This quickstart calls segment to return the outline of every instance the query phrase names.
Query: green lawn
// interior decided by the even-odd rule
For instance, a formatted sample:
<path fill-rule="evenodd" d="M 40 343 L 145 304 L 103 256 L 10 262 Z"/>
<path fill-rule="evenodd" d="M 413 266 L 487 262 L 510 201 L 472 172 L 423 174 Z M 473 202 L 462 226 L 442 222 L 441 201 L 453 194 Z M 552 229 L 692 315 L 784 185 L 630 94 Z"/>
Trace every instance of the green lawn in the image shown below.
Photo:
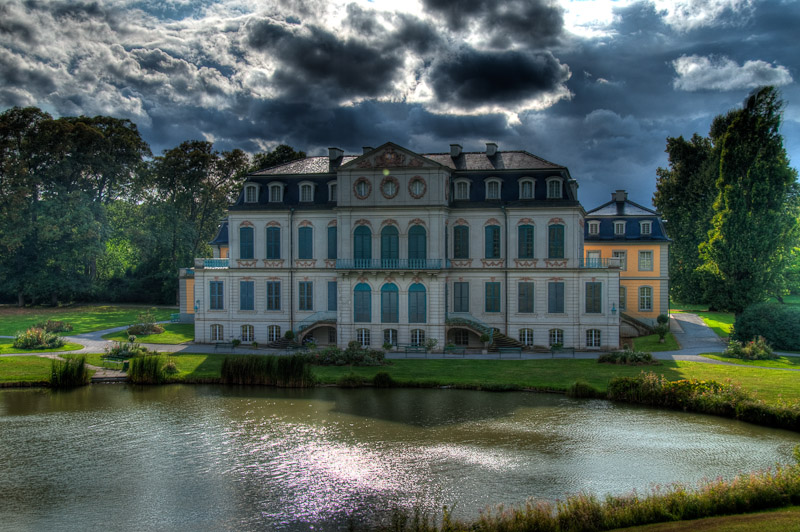
<path fill-rule="evenodd" d="M 800 507 L 795 506 L 773 511 L 706 518 L 702 519 L 662 523 L 618 529 L 614 532 L 693 532 L 699 530 L 706 532 L 800 532 Z"/>
<path fill-rule="evenodd" d="M 47 358 L 32 356 L 21 356 L 19 357 L 0 357 L 0 383 L 20 382 L 23 383 L 43 383 L 49 381 L 51 368 L 51 360 Z"/>
<path fill-rule="evenodd" d="M 672 333 L 667 333 L 663 344 L 659 342 L 659 338 L 657 334 L 639 337 L 633 340 L 635 350 L 638 351 L 647 352 L 670 351 L 679 350 L 680 348 Z"/>
<path fill-rule="evenodd" d="M 30 350 L 14 348 L 13 345 L 13 339 L 0 339 L 0 354 L 21 353 L 36 353 L 55 352 L 76 350 L 83 349 L 82 345 L 75 343 L 66 343 L 61 347 L 57 348 L 43 349 Z"/>
<path fill-rule="evenodd" d="M 800 369 L 800 357 L 787 357 L 783 356 L 773 360 L 745 360 L 733 357 L 729 357 L 719 354 L 705 354 L 703 357 L 731 363 L 759 367 L 775 368 L 796 369 Z"/>
<path fill-rule="evenodd" d="M 67 359 L 72 358 L 76 358 L 83 355 L 86 359 L 86 363 L 94 366 L 115 369 L 122 369 L 122 362 L 108 361 L 102 358 L 103 354 L 99 353 L 94 353 L 90 354 L 70 354 L 62 355 L 61 358 Z"/>
<path fill-rule="evenodd" d="M 194 324 L 184 324 L 170 323 L 161 325 L 164 329 L 164 333 L 142 336 L 137 336 L 136 341 L 140 343 L 171 344 L 170 345 L 186 343 L 194 340 Z M 109 333 L 102 336 L 103 339 L 127 342 L 129 336 L 126 331 L 120 331 L 115 333 Z"/>
<path fill-rule="evenodd" d="M 726 339 L 730 334 L 735 318 L 734 313 L 716 312 L 696 312 L 709 327 L 719 336 Z"/>
<path fill-rule="evenodd" d="M 10 336 L 27 329 L 37 323 L 48 319 L 65 321 L 73 325 L 73 330 L 66 335 L 89 332 L 127 325 L 134 323 L 138 315 L 151 307 L 143 306 L 78 305 L 74 306 L 50 308 L 45 307 L 21 308 L 9 305 L 1 305 L 0 310 L 0 335 Z M 176 312 L 176 307 L 162 307 L 155 310 L 157 320 L 162 321 L 170 319 L 170 314 Z"/>

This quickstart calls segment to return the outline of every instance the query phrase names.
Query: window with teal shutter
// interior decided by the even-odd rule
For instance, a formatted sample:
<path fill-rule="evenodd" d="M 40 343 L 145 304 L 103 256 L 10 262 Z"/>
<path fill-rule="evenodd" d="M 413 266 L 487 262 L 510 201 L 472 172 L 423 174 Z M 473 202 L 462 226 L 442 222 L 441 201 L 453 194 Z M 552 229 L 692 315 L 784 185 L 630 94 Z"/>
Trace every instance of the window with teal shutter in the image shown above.
<path fill-rule="evenodd" d="M 210 299 L 209 306 L 210 310 L 224 310 L 223 289 L 223 281 L 210 281 L 209 285 Z"/>
<path fill-rule="evenodd" d="M 371 239 L 372 237 L 370 229 L 366 226 L 358 226 L 354 232 L 354 259 L 359 260 L 371 260 Z"/>
<path fill-rule="evenodd" d="M 266 231 L 266 259 L 280 259 L 280 227 L 268 227 Z"/>
<path fill-rule="evenodd" d="M 385 226 L 381 232 L 381 260 L 383 265 L 390 266 L 396 266 L 396 262 L 399 257 L 399 234 L 397 228 L 393 226 Z"/>
<path fill-rule="evenodd" d="M 465 259 L 469 258 L 469 226 L 454 226 L 454 252 L 453 257 L 456 259 Z"/>
<path fill-rule="evenodd" d="M 454 282 L 454 312 L 469 312 L 469 282 Z"/>
<path fill-rule="evenodd" d="M 548 285 L 548 313 L 564 313 L 564 282 L 550 282 Z"/>
<path fill-rule="evenodd" d="M 500 227 L 492 225 L 485 227 L 485 258 L 489 259 L 498 258 L 500 257 Z"/>
<path fill-rule="evenodd" d="M 254 231 L 252 227 L 240 227 L 239 232 L 239 246 L 240 258 L 245 260 L 254 258 Z"/>
<path fill-rule="evenodd" d="M 266 286 L 267 297 L 267 301 L 266 310 L 275 311 L 280 310 L 281 307 L 280 302 L 280 295 L 281 286 L 280 281 L 267 281 Z"/>
<path fill-rule="evenodd" d="M 327 285 L 328 289 L 328 311 L 337 311 L 337 281 L 329 281 Z"/>
<path fill-rule="evenodd" d="M 548 257 L 552 259 L 559 259 L 564 258 L 565 251 L 564 238 L 564 226 L 559 224 L 549 225 L 548 232 Z"/>
<path fill-rule="evenodd" d="M 327 234 L 327 259 L 337 259 L 337 226 L 332 226 L 328 227 Z"/>
<path fill-rule="evenodd" d="M 312 228 L 308 227 L 302 227 L 298 229 L 298 259 L 313 259 L 313 249 Z"/>
<path fill-rule="evenodd" d="M 298 310 L 303 311 L 313 311 L 313 282 L 309 281 L 303 281 L 299 283 L 299 301 Z"/>
<path fill-rule="evenodd" d="M 411 284 L 408 291 L 409 303 L 409 323 L 426 323 L 426 289 L 421 283 Z"/>
<path fill-rule="evenodd" d="M 534 282 L 520 282 L 518 285 L 518 312 L 523 313 L 534 313 Z"/>
<path fill-rule="evenodd" d="M 381 289 L 381 323 L 398 323 L 399 319 L 399 294 L 397 286 L 392 283 L 387 283 Z"/>
<path fill-rule="evenodd" d="M 585 313 L 601 313 L 602 311 L 601 299 L 602 291 L 602 282 L 586 282 L 585 305 Z"/>
<path fill-rule="evenodd" d="M 371 290 L 369 285 L 365 283 L 359 283 L 354 289 L 354 322 L 363 323 L 367 323 L 371 322 Z"/>
<path fill-rule="evenodd" d="M 408 235 L 408 256 L 410 263 L 410 267 L 415 268 L 423 268 L 426 257 L 426 245 L 427 241 L 425 228 L 419 225 L 415 225 L 410 228 Z"/>
<path fill-rule="evenodd" d="M 254 310 L 254 281 L 240 281 L 240 310 Z"/>
<path fill-rule="evenodd" d="M 518 229 L 518 258 L 523 259 L 529 259 L 534 257 L 534 227 L 531 225 L 521 225 Z"/>
<path fill-rule="evenodd" d="M 485 285 L 485 312 L 500 312 L 500 282 L 487 282 Z"/>

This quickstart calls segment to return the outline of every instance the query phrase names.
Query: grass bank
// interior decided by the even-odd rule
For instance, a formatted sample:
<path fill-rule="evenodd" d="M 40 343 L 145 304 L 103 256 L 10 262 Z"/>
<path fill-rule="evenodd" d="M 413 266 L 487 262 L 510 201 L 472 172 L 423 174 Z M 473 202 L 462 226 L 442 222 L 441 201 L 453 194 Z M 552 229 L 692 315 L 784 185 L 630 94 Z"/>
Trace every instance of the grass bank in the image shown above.
<path fill-rule="evenodd" d="M 157 334 L 137 336 L 136 341 L 140 343 L 165 344 L 173 345 L 187 343 L 194 340 L 194 324 L 184 324 L 170 323 L 160 325 L 164 328 L 164 332 Z M 125 330 L 103 335 L 102 338 L 115 341 L 127 342 L 129 336 Z"/>
<path fill-rule="evenodd" d="M 20 385 L 24 386 L 37 385 L 48 385 L 51 369 L 51 360 L 48 358 L 33 356 L 11 356 L 9 357 L 0 357 L 0 385 L 6 386 L 11 385 Z"/>
<path fill-rule="evenodd" d="M 74 327 L 70 333 L 59 333 L 63 335 L 72 335 L 128 325 L 134 323 L 138 315 L 153 306 L 77 305 L 51 308 L 47 307 L 28 307 L 20 308 L 9 305 L 0 305 L 0 335 L 7 336 L 15 335 L 19 331 L 25 330 L 41 321 L 49 320 L 66 321 Z M 178 310 L 173 307 L 159 307 L 154 312 L 158 321 L 170 320 L 170 314 Z"/>
<path fill-rule="evenodd" d="M 22 354 L 29 353 L 38 353 L 57 352 L 79 350 L 83 348 L 83 345 L 75 343 L 65 343 L 62 347 L 42 349 L 22 349 L 13 347 L 13 339 L 0 339 L 0 354 L 11 354 L 18 353 Z"/>
<path fill-rule="evenodd" d="M 704 354 L 703 357 L 729 363 L 755 367 L 790 369 L 800 369 L 800 357 L 792 357 L 782 356 L 773 360 L 745 360 L 737 358 L 725 356 L 721 354 Z M 800 379 L 800 374 L 797 378 Z"/>
<path fill-rule="evenodd" d="M 654 524 L 617 529 L 613 532 L 692 532 L 699 530 L 706 532 L 800 532 L 800 506 L 793 506 L 785 509 L 747 514 L 741 514 L 692 520 Z"/>
<path fill-rule="evenodd" d="M 659 338 L 658 334 L 651 335 L 634 338 L 633 342 L 634 348 L 637 351 L 649 352 L 674 351 L 681 348 L 671 332 L 665 335 L 665 343 L 659 343 Z"/>

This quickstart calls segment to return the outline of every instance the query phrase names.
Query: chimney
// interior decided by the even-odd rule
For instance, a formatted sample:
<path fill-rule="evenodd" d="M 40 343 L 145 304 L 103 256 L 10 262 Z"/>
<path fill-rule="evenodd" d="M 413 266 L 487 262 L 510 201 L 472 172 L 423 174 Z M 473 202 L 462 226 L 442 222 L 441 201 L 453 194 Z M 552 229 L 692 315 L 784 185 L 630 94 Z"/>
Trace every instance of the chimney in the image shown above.
<path fill-rule="evenodd" d="M 487 157 L 492 157 L 497 154 L 498 148 L 498 147 L 496 143 L 486 143 L 486 153 Z"/>
<path fill-rule="evenodd" d="M 462 146 L 458 144 L 450 144 L 450 155 L 453 159 L 461 155 L 462 151 Z"/>
<path fill-rule="evenodd" d="M 335 161 L 339 159 L 343 156 L 343 150 L 334 147 L 330 147 L 329 150 L 329 160 L 331 161 Z"/>
<path fill-rule="evenodd" d="M 374 149 L 373 147 L 365 146 L 363 147 L 362 148 L 362 154 L 366 154 Z"/>
<path fill-rule="evenodd" d="M 623 202 L 627 200 L 627 192 L 624 190 L 618 190 L 614 192 L 616 193 L 612 193 L 612 200 L 618 202 Z"/>

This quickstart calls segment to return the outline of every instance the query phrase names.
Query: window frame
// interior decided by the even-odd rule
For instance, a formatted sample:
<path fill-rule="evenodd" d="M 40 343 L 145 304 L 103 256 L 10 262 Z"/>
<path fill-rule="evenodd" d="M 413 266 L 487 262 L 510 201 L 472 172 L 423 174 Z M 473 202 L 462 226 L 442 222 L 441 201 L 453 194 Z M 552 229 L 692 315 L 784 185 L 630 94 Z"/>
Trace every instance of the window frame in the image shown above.
<path fill-rule="evenodd" d="M 455 281 L 453 291 L 454 296 L 453 305 L 454 312 L 469 312 L 469 282 L 461 281 Z M 466 305 L 462 304 L 466 303 Z"/>
<path fill-rule="evenodd" d="M 330 312 L 338 310 L 338 281 L 327 281 L 327 287 L 328 297 L 327 310 Z"/>
<path fill-rule="evenodd" d="M 500 282 L 496 281 L 487 281 L 485 284 L 485 296 L 484 300 L 485 304 L 484 309 L 484 313 L 497 313 L 501 312 L 501 291 Z"/>
<path fill-rule="evenodd" d="M 548 281 L 548 301 L 547 314 L 565 314 L 565 282 L 561 281 Z"/>
<path fill-rule="evenodd" d="M 258 189 L 259 189 L 258 185 L 253 184 L 249 184 L 244 187 L 244 203 L 257 203 L 259 194 L 258 193 Z"/>
<path fill-rule="evenodd" d="M 371 260 L 372 256 L 372 241 L 373 237 L 371 229 L 365 225 L 360 225 L 353 230 L 353 257 L 354 261 L 363 260 Z"/>
<path fill-rule="evenodd" d="M 654 255 L 652 250 L 639 250 L 638 255 L 638 263 L 639 271 L 654 271 Z"/>
<path fill-rule="evenodd" d="M 338 184 L 335 180 L 327 183 L 328 187 L 328 202 L 332 202 L 334 203 L 338 202 L 338 198 L 336 197 L 338 192 Z"/>
<path fill-rule="evenodd" d="M 268 342 L 273 342 L 281 339 L 281 326 L 272 324 L 267 327 L 268 335 Z"/>
<path fill-rule="evenodd" d="M 518 259 L 533 259 L 535 256 L 535 227 L 531 224 L 523 224 L 518 226 Z"/>
<path fill-rule="evenodd" d="M 371 345 L 370 330 L 369 328 L 360 328 L 356 330 L 356 342 L 357 340 L 363 349 Z"/>
<path fill-rule="evenodd" d="M 283 201 L 284 192 L 285 184 L 278 182 L 273 182 L 268 185 L 268 203 L 282 203 Z"/>
<path fill-rule="evenodd" d="M 618 305 L 618 310 L 622 311 L 626 310 L 627 290 L 626 287 L 621 285 L 619 288 Z"/>
<path fill-rule="evenodd" d="M 564 333 L 563 329 L 553 328 L 548 331 L 549 346 L 552 346 L 558 344 L 563 346 L 564 342 Z"/>
<path fill-rule="evenodd" d="M 424 346 L 425 342 L 425 330 L 417 328 L 415 329 L 411 329 L 409 333 L 410 337 L 410 344 L 416 346 Z"/>
<path fill-rule="evenodd" d="M 640 286 L 638 290 L 638 303 L 639 303 L 638 307 L 639 312 L 653 312 L 653 291 L 652 286 L 645 285 L 647 286 Z"/>
<path fill-rule="evenodd" d="M 384 344 L 389 344 L 393 346 L 398 346 L 398 330 L 396 329 L 388 328 L 383 330 Z"/>
<path fill-rule="evenodd" d="M 652 229 L 653 225 L 652 220 L 642 220 L 639 222 L 640 228 L 640 235 L 645 236 L 652 236 Z"/>
<path fill-rule="evenodd" d="M 485 259 L 497 259 L 501 258 L 502 254 L 501 229 L 500 225 L 487 225 L 484 227 Z"/>
<path fill-rule="evenodd" d="M 224 341 L 224 328 L 222 324 L 210 324 L 210 337 L 212 342 Z"/>
<path fill-rule="evenodd" d="M 546 196 L 548 200 L 555 199 L 563 199 L 563 178 L 556 176 L 546 178 L 546 184 L 547 194 Z M 555 190 L 556 182 L 558 188 L 556 194 Z"/>
<path fill-rule="evenodd" d="M 266 228 L 266 234 L 265 238 L 266 242 L 266 259 L 271 260 L 279 260 L 281 257 L 281 228 L 279 227 L 271 226 Z"/>
<path fill-rule="evenodd" d="M 414 283 L 408 287 L 408 323 L 427 323 L 427 288 L 421 283 Z"/>
<path fill-rule="evenodd" d="M 534 330 L 531 328 L 521 328 L 518 332 L 518 336 L 520 343 L 527 347 L 534 347 Z"/>
<path fill-rule="evenodd" d="M 566 228 L 565 224 L 558 223 L 548 224 L 548 259 L 564 259 L 566 254 Z M 560 228 L 560 236 L 558 233 Z"/>
<path fill-rule="evenodd" d="M 224 281 L 213 281 L 209 281 L 209 310 L 225 310 L 224 299 Z"/>
<path fill-rule="evenodd" d="M 602 331 L 599 329 L 586 329 L 586 347 L 595 348 L 601 347 L 602 343 Z"/>
<path fill-rule="evenodd" d="M 535 185 L 536 181 L 535 178 L 528 177 L 524 177 L 519 179 L 518 184 L 519 189 L 518 192 L 518 196 L 520 200 L 531 200 L 535 199 Z M 525 194 L 525 185 L 530 185 L 530 194 Z"/>
<path fill-rule="evenodd" d="M 239 295 L 239 300 L 240 304 L 239 311 L 255 311 L 255 282 L 251 280 L 240 280 Z"/>
<path fill-rule="evenodd" d="M 361 282 L 357 284 L 353 289 L 353 323 L 371 323 L 371 287 L 366 283 Z"/>
<path fill-rule="evenodd" d="M 454 345 L 461 346 L 469 346 L 469 332 L 465 329 L 456 329 L 453 333 L 453 341 Z"/>
<path fill-rule="evenodd" d="M 596 220 L 592 220 L 587 222 L 588 231 L 588 235 L 592 236 L 596 236 L 599 235 L 600 231 L 600 221 Z"/>
<path fill-rule="evenodd" d="M 469 200 L 470 196 L 471 186 L 471 180 L 464 178 L 454 179 L 454 200 L 464 201 Z M 461 184 L 465 187 L 464 194 L 459 194 L 459 188 Z"/>
<path fill-rule="evenodd" d="M 613 220 L 614 232 L 615 237 L 625 236 L 627 228 L 627 222 L 624 220 Z"/>
<path fill-rule="evenodd" d="M 585 301 L 584 312 L 588 314 L 602 314 L 602 282 L 598 281 L 587 281 L 585 284 Z"/>
<path fill-rule="evenodd" d="M 266 311 L 281 311 L 281 281 L 273 281 L 266 281 Z"/>
<path fill-rule="evenodd" d="M 502 196 L 502 179 L 495 177 L 491 177 L 484 180 L 485 184 L 485 200 L 490 201 L 497 201 L 501 200 Z M 492 192 L 493 188 L 496 188 L 496 195 Z"/>
<path fill-rule="evenodd" d="M 453 259 L 468 259 L 470 254 L 469 246 L 470 232 L 470 227 L 466 225 L 456 225 L 453 229 L 454 232 L 453 237 Z"/>
<path fill-rule="evenodd" d="M 315 183 L 307 181 L 303 181 L 298 184 L 299 194 L 299 203 L 313 203 L 315 194 Z"/>
<path fill-rule="evenodd" d="M 252 343 L 255 339 L 254 330 L 254 326 L 250 324 L 243 324 L 240 329 L 241 337 L 241 341 L 244 343 Z"/>
<path fill-rule="evenodd" d="M 326 258 L 329 260 L 334 260 L 338 258 L 338 231 L 336 225 L 332 225 L 327 227 L 327 251 Z"/>
<path fill-rule="evenodd" d="M 529 314 L 535 312 L 535 283 L 531 281 L 520 281 L 518 284 L 518 305 L 517 312 L 521 314 Z"/>
<path fill-rule="evenodd" d="M 252 260 L 255 256 L 255 228 L 249 225 L 244 225 L 239 227 L 239 260 Z"/>
<path fill-rule="evenodd" d="M 305 312 L 312 312 L 314 307 L 313 302 L 313 281 L 298 281 L 298 311 Z"/>
<path fill-rule="evenodd" d="M 309 260 L 313 259 L 314 251 L 313 228 L 309 226 L 305 226 L 301 227 L 298 227 L 298 238 L 297 259 L 302 260 Z"/>
<path fill-rule="evenodd" d="M 380 294 L 380 313 L 381 323 L 399 323 L 399 290 L 396 284 L 392 283 L 386 283 L 381 287 Z"/>

